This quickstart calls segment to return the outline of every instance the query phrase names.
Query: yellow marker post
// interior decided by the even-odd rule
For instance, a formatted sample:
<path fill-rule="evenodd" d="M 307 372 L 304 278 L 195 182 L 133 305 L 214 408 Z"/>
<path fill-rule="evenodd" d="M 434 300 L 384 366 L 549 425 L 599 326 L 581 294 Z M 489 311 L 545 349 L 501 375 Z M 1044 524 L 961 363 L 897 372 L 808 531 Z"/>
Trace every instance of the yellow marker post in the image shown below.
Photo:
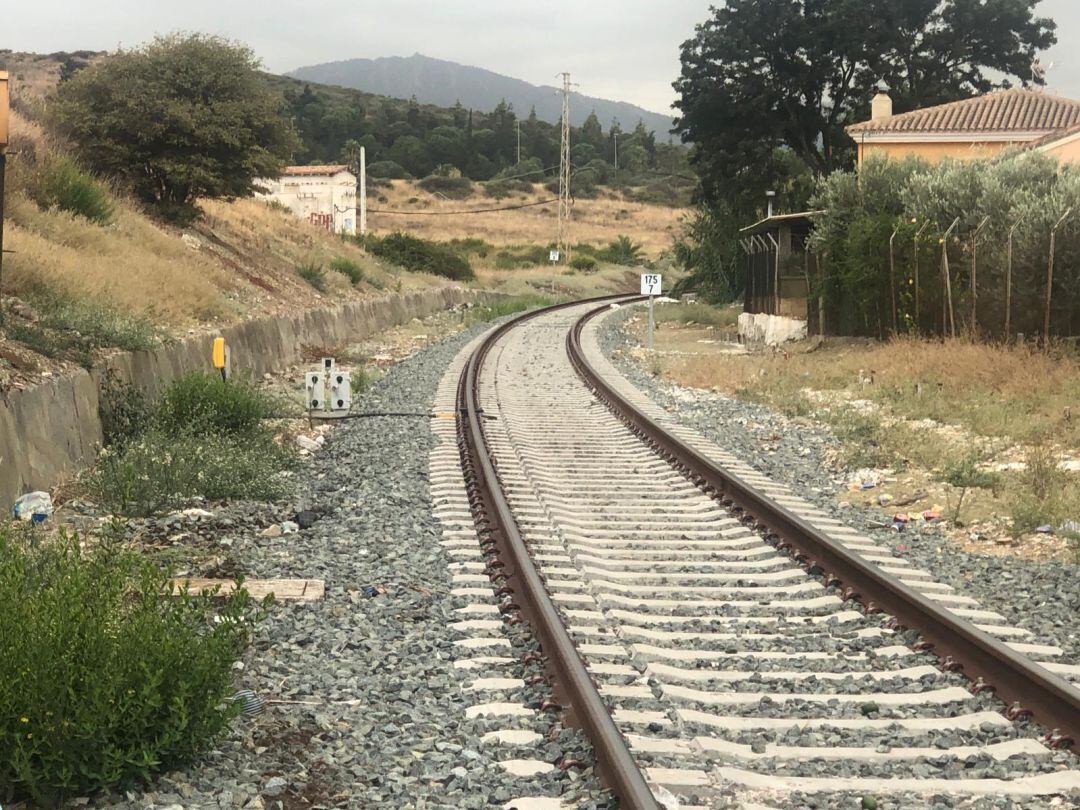
<path fill-rule="evenodd" d="M 7 146 L 9 141 L 9 76 L 7 71 L 0 71 L 0 149 Z"/>
<path fill-rule="evenodd" d="M 212 366 L 220 371 L 223 381 L 227 379 L 228 371 L 229 352 L 224 337 L 217 337 L 213 339 L 212 350 Z"/>

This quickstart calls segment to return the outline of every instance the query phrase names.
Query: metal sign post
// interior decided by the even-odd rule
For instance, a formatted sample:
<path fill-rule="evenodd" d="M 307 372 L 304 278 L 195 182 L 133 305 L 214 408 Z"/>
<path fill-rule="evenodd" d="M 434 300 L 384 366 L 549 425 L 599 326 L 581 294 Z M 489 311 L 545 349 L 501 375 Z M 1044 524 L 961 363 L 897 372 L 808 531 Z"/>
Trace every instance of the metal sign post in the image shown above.
<path fill-rule="evenodd" d="M 648 295 L 648 337 L 647 347 L 649 351 L 653 351 L 654 347 L 654 330 L 655 326 L 654 313 L 654 298 L 662 292 L 662 276 L 659 274 L 642 274 L 640 278 L 640 295 Z"/>
<path fill-rule="evenodd" d="M 551 289 L 551 293 L 553 296 L 555 291 L 556 267 L 560 259 L 560 251 L 557 249 L 553 249 L 549 251 L 549 259 L 552 266 Z"/>

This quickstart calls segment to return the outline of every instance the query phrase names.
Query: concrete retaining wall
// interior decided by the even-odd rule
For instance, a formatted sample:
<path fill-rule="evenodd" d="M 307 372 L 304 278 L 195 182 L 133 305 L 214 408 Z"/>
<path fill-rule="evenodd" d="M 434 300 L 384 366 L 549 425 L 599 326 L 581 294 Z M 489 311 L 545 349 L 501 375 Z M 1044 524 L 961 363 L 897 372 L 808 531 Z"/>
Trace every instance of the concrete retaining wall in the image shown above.
<path fill-rule="evenodd" d="M 0 403 L 0 510 L 7 510 L 16 497 L 27 491 L 50 488 L 64 475 L 87 466 L 94 458 L 102 441 L 102 429 L 98 413 L 99 369 L 91 373 L 81 369 L 28 389 L 10 392 Z M 368 336 L 379 331 L 468 301 L 481 302 L 502 296 L 493 293 L 477 292 L 454 286 L 346 304 L 339 307 L 304 311 L 293 315 L 249 320 L 220 331 L 230 346 L 233 368 L 249 370 L 258 375 L 286 368 L 300 361 L 302 344 L 334 345 Z M 204 334 L 150 351 L 118 354 L 105 363 L 122 380 L 151 391 L 188 372 L 209 367 L 210 338 Z"/>

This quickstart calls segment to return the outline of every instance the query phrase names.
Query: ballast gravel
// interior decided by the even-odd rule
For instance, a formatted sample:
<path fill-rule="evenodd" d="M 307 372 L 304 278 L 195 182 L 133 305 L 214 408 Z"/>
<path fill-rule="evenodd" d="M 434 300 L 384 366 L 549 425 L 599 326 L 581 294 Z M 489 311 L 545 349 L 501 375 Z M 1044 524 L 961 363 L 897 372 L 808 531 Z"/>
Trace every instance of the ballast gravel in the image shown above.
<path fill-rule="evenodd" d="M 237 673 L 237 689 L 249 689 L 268 701 L 263 714 L 239 720 L 211 756 L 181 771 L 166 774 L 144 788 L 96 798 L 93 806 L 123 808 L 177 807 L 263 808 L 341 807 L 360 808 L 496 808 L 522 796 L 560 796 L 577 808 L 604 808 L 611 804 L 591 770 L 592 752 L 582 734 L 553 724 L 553 715 L 538 714 L 531 727 L 545 736 L 541 743 L 521 751 L 480 744 L 483 733 L 512 724 L 491 718 L 466 719 L 466 707 L 502 698 L 463 691 L 471 677 L 454 669 L 456 635 L 450 627 L 464 601 L 451 595 L 451 575 L 429 499 L 428 458 L 434 442 L 427 420 L 438 382 L 459 349 L 489 325 L 481 324 L 444 342 L 426 348 L 390 370 L 354 403 L 354 411 L 417 414 L 353 419 L 339 425 L 297 475 L 295 503 L 278 506 L 243 504 L 206 506 L 214 517 L 166 518 L 145 527 L 152 535 L 171 536 L 196 524 L 199 544 L 213 547 L 211 558 L 227 564 L 198 574 L 325 579 L 326 599 L 315 603 L 279 603 L 271 609 Z M 523 756 L 549 761 L 580 760 L 582 765 L 522 779 L 506 773 L 496 762 Z M 305 509 L 318 518 L 300 532 L 271 537 L 259 533 Z M 549 692 L 540 684 L 510 697 L 537 708 Z M 510 634 L 515 658 L 534 646 L 522 630 Z"/>
<path fill-rule="evenodd" d="M 1080 663 L 1080 565 L 1055 562 L 1047 563 L 974 554 L 958 549 L 933 526 L 915 525 L 900 533 L 881 526 L 892 522 L 883 512 L 858 506 L 840 508 L 836 495 L 847 487 L 843 471 L 828 468 L 825 450 L 839 446 L 829 429 L 804 418 L 791 418 L 759 405 L 739 401 L 716 393 L 681 388 L 666 382 L 645 371 L 628 353 L 639 343 L 624 327 L 632 312 L 629 308 L 606 319 L 599 332 L 600 347 L 627 379 L 675 417 L 762 473 L 791 486 L 806 500 L 892 549 L 893 554 L 931 572 L 936 578 L 1006 616 L 1012 624 L 1031 630 L 1040 642 L 1058 645 L 1067 653 L 1062 662 Z"/>
<path fill-rule="evenodd" d="M 919 526 L 899 534 L 879 526 L 889 522 L 882 513 L 858 507 L 841 508 L 835 496 L 845 488 L 846 476 L 825 464 L 826 450 L 837 445 L 827 429 L 804 419 L 791 419 L 762 407 L 708 392 L 685 389 L 667 383 L 646 371 L 629 353 L 639 343 L 624 327 L 632 312 L 629 308 L 608 317 L 599 332 L 600 347 L 629 381 L 676 418 L 764 474 L 787 485 L 826 512 L 865 533 L 963 593 L 972 595 L 1020 626 L 1030 629 L 1040 641 L 1061 646 L 1073 662 L 1080 660 L 1080 624 L 1075 620 L 1080 603 L 1076 566 L 990 558 L 954 549 L 936 530 Z M 1013 777 L 1076 766 L 1076 758 L 1067 752 L 1057 752 L 1042 761 L 1022 756 L 998 763 L 987 757 L 972 757 L 965 761 L 946 756 L 907 763 L 785 762 L 759 760 L 751 769 L 797 776 L 895 776 L 991 778 Z M 813 733 L 797 729 L 782 733 L 721 735 L 752 746 L 767 741 L 791 745 L 850 744 L 855 736 L 872 748 L 912 745 L 925 746 L 987 743 L 1002 739 L 1042 734 L 1041 729 L 1024 723 L 1001 729 L 991 727 L 950 735 L 872 731 L 836 736 L 827 726 Z M 1070 799 L 989 797 L 895 795 L 874 797 L 876 808 L 1042 808 L 1070 806 Z M 816 715 L 812 705 L 775 706 L 764 700 L 748 708 L 707 707 L 709 714 L 746 713 L 764 716 Z M 862 796 L 838 793 L 813 796 L 791 794 L 785 806 L 832 808 L 864 806 Z M 910 709 L 899 707 L 870 713 L 871 717 L 950 716 L 960 707 L 951 704 Z M 992 696 L 974 696 L 965 702 L 966 708 L 999 711 L 1003 708 Z M 860 691 L 861 680 L 846 683 L 829 682 L 823 691 Z M 910 691 L 903 683 L 866 685 L 867 692 L 890 685 L 894 691 Z M 954 676 L 935 676 L 935 685 L 964 684 Z M 841 713 L 852 718 L 866 712 L 854 703 Z M 686 730 L 712 736 L 716 730 L 689 724 Z M 798 684 L 799 691 L 818 691 L 804 682 Z M 796 632 L 787 641 L 797 643 L 802 640 Z M 713 689 L 726 691 L 730 687 L 712 685 Z"/>

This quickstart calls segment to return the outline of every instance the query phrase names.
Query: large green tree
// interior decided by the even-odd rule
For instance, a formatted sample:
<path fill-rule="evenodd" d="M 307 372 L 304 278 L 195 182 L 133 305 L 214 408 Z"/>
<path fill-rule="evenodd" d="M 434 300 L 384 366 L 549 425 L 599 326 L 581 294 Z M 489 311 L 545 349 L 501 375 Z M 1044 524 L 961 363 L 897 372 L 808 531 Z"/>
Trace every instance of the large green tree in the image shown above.
<path fill-rule="evenodd" d="M 247 47 L 201 33 L 160 37 L 140 49 L 122 52 L 82 71 L 61 85 L 52 112 L 55 125 L 76 144 L 80 158 L 93 169 L 126 182 L 139 197 L 169 217 L 185 218 L 193 213 L 198 198 L 230 198 L 251 195 L 256 178 L 276 176 L 299 143 L 289 119 L 283 115 L 283 99 L 269 89 L 258 70 L 258 61 Z"/>
<path fill-rule="evenodd" d="M 782 177 L 781 150 L 791 150 L 814 174 L 826 174 L 851 162 L 854 148 L 843 127 L 867 116 L 870 98 L 880 88 L 894 95 L 897 111 L 968 97 L 1006 84 L 1011 79 L 1042 81 L 1032 68 L 1037 52 L 1055 43 L 1054 22 L 1035 16 L 1036 0 L 726 0 L 682 47 L 682 74 L 676 82 L 679 132 L 685 141 L 695 144 L 694 158 L 708 200 L 731 199 L 759 193 L 763 186 Z"/>

